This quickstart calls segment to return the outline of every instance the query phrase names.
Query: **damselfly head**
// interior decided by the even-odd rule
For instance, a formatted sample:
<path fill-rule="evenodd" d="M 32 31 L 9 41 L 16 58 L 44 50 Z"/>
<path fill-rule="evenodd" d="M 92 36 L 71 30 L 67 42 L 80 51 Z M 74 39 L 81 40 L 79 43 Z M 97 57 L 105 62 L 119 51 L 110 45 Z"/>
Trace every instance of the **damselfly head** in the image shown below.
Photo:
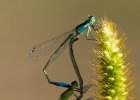
<path fill-rule="evenodd" d="M 71 84 L 72 87 L 74 88 L 78 87 L 78 85 L 77 81 L 73 81 Z"/>
<path fill-rule="evenodd" d="M 93 16 L 89 16 L 88 19 L 90 24 L 93 24 L 95 21 L 95 17 Z"/>

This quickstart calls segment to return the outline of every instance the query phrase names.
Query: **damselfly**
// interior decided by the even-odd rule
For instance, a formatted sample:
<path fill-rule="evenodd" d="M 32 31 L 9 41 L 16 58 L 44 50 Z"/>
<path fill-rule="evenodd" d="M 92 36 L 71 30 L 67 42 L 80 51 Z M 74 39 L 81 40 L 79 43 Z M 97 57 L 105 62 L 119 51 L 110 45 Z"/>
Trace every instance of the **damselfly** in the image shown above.
<path fill-rule="evenodd" d="M 90 83 L 89 83 L 83 87 L 83 91 L 81 91 L 78 87 L 77 89 L 78 85 L 77 81 L 73 81 L 71 84 L 60 82 L 53 82 L 52 84 L 63 87 L 67 88 L 67 90 L 62 93 L 59 99 L 60 100 L 68 100 L 73 94 L 76 98 L 76 100 L 77 100 L 78 97 L 76 93 L 74 92 L 79 92 L 86 93 L 93 85 Z M 62 86 L 62 84 L 63 84 L 63 85 Z"/>
<path fill-rule="evenodd" d="M 48 55 L 50 55 L 50 57 L 45 66 L 43 69 L 43 71 L 49 83 L 52 84 L 53 80 L 52 82 L 48 75 L 46 71 L 46 69 L 53 61 L 57 59 L 57 57 L 59 57 L 65 48 L 69 45 L 69 48 L 71 60 L 73 64 L 73 66 L 79 80 L 80 87 L 80 91 L 83 91 L 83 81 L 81 75 L 79 71 L 79 69 L 76 63 L 73 52 L 72 45 L 74 41 L 78 40 L 78 36 L 85 30 L 87 30 L 86 37 L 86 39 L 92 39 L 92 32 L 91 34 L 92 29 L 95 29 L 95 18 L 93 16 L 89 16 L 87 20 L 86 20 L 82 23 L 76 26 L 73 30 L 63 34 L 54 38 L 43 42 L 38 44 L 39 45 L 34 46 L 32 50 L 31 51 L 31 56 L 38 56 L 43 54 Z M 80 92 L 81 94 L 79 98 L 81 98 L 83 94 L 81 93 L 83 92 Z"/>
<path fill-rule="evenodd" d="M 38 44 L 33 47 L 30 53 L 31 56 L 33 56 L 47 55 L 47 56 L 51 55 L 50 57 L 51 61 L 53 61 L 60 55 L 70 42 L 71 41 L 80 35 L 83 31 L 87 29 L 89 31 L 86 34 L 86 39 L 90 39 L 91 35 L 92 36 L 91 34 L 92 28 L 96 27 L 94 26 L 95 18 L 93 16 L 89 16 L 91 17 L 88 17 L 88 19 L 82 23 L 78 25 L 72 30 L 68 32 L 65 33 L 53 38 L 42 42 Z"/>

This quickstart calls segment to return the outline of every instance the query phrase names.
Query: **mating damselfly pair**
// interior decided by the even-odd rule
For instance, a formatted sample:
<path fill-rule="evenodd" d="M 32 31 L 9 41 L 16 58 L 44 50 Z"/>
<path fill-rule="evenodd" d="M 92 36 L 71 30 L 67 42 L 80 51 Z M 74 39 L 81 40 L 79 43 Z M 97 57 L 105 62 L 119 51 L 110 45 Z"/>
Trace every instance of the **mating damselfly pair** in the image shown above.
<path fill-rule="evenodd" d="M 52 38 L 54 39 L 47 40 L 38 44 L 39 45 L 34 46 L 30 53 L 32 57 L 33 56 L 38 56 L 44 54 L 46 55 L 50 55 L 50 57 L 45 66 L 43 69 L 43 71 L 49 83 L 52 84 L 59 86 L 68 88 L 68 90 L 67 90 L 63 93 L 62 94 L 60 98 L 62 100 L 68 100 L 69 97 L 73 95 L 76 97 L 76 100 L 80 100 L 85 92 L 84 91 L 85 87 L 87 91 L 87 87 L 85 86 L 84 88 L 83 84 L 83 80 L 81 76 L 80 72 L 75 60 L 72 45 L 73 47 L 73 43 L 79 39 L 78 36 L 86 30 L 87 30 L 86 35 L 86 39 L 89 40 L 93 39 L 92 34 L 92 30 L 96 30 L 95 18 L 93 16 L 89 16 L 84 22 L 78 25 L 72 30 L 59 36 Z M 47 71 L 47 67 L 55 60 L 60 56 L 63 51 L 68 45 L 69 47 L 69 51 L 72 63 L 76 74 L 79 80 L 79 87 L 78 89 L 78 85 L 77 81 L 74 81 L 70 84 L 63 82 L 56 82 L 51 80 L 48 75 L 46 69 Z M 76 91 L 80 93 L 80 95 L 78 96 L 73 93 Z"/>

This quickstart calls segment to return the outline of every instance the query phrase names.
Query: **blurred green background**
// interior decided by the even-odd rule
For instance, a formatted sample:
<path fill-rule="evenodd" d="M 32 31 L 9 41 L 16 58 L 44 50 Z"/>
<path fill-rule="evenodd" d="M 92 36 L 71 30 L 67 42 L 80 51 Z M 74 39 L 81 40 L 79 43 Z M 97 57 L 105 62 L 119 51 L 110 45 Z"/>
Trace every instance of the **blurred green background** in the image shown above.
<path fill-rule="evenodd" d="M 140 0 L 57 0 L 0 0 L 0 63 L 0 100 L 57 100 L 61 94 L 65 89 L 51 85 L 49 85 L 42 71 L 47 59 L 42 57 L 38 58 L 33 58 L 29 57 L 29 52 L 35 44 L 40 42 L 51 38 L 73 29 L 76 25 L 82 22 L 90 15 L 95 16 L 97 20 L 102 17 L 107 16 L 112 20 L 117 23 L 120 30 L 126 34 L 127 38 L 127 48 L 131 51 L 129 55 L 128 60 L 133 64 L 132 71 L 132 75 L 134 75 L 135 84 L 136 88 L 135 89 L 134 94 L 138 100 L 140 100 L 140 95 L 139 97 L 140 89 L 140 82 L 139 78 L 140 74 L 139 70 L 140 60 L 139 61 L 140 49 L 140 43 L 139 45 L 140 37 Z M 85 36 L 82 36 L 81 38 L 74 46 L 75 53 L 78 65 L 79 65 L 81 73 L 83 77 L 85 84 L 91 80 L 91 73 L 90 68 L 94 57 L 92 50 L 94 47 L 94 41 L 85 41 Z M 68 49 L 66 49 L 62 56 L 49 67 L 48 71 L 52 79 L 57 81 L 61 81 L 70 82 L 77 79 L 72 67 L 71 63 L 69 58 Z M 88 94 L 82 99 L 84 100 L 89 97 Z"/>

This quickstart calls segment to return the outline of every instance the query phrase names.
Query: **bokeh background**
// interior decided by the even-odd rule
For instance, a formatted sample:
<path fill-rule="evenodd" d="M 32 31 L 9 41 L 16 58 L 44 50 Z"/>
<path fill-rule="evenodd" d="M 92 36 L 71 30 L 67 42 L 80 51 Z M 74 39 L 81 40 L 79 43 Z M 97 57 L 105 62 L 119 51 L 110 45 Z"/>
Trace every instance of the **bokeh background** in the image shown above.
<path fill-rule="evenodd" d="M 42 67 L 43 68 L 48 58 L 41 57 L 37 58 L 32 58 L 29 56 L 29 52 L 35 44 L 59 35 L 72 29 L 78 24 L 82 22 L 90 15 L 94 15 L 98 19 L 105 16 L 116 22 L 120 30 L 126 34 L 127 38 L 127 48 L 131 51 L 128 58 L 133 65 L 132 70 L 132 75 L 134 76 L 135 84 L 135 89 L 134 94 L 138 100 L 140 100 L 140 95 L 139 97 L 140 89 L 140 82 L 139 78 L 140 74 L 140 67 L 139 69 L 140 62 L 139 58 L 140 52 L 140 1 L 138 0 L 57 0 L 0 0 L 0 100 L 57 100 L 61 94 L 65 89 L 51 85 L 49 85 L 42 71 Z M 78 64 L 85 84 L 89 82 L 93 76 L 91 76 L 91 65 L 93 61 L 94 56 L 92 50 L 94 47 L 94 41 L 86 41 L 85 36 L 81 36 L 81 38 L 74 46 L 75 53 Z M 53 80 L 60 81 L 70 82 L 77 79 L 77 78 L 74 72 L 69 58 L 68 49 L 66 49 L 59 59 L 49 66 L 48 71 L 49 74 Z M 90 94 L 86 94 L 83 99 L 88 98 Z M 74 98 L 71 99 L 74 100 Z"/>

